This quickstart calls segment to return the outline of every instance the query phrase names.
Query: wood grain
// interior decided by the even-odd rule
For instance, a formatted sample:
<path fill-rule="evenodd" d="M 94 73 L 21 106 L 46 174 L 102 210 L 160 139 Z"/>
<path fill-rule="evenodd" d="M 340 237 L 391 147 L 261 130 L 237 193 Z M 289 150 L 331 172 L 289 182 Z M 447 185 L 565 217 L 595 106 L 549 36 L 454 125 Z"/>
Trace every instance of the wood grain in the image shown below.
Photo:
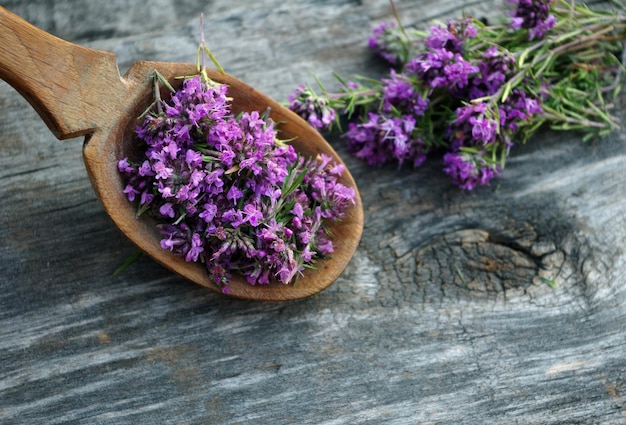
<path fill-rule="evenodd" d="M 442 175 L 437 157 L 419 170 L 368 167 L 346 154 L 341 138 L 329 139 L 345 160 L 361 190 L 366 222 L 361 243 L 343 275 L 324 292 L 299 302 L 263 303 L 228 299 L 183 280 L 145 257 L 118 276 L 112 273 L 135 249 L 110 221 L 92 190 L 81 158 L 82 140 L 57 141 L 25 100 L 6 84 L 0 84 L 0 405 L 0 423 L 15 424 L 240 424 L 244 423 L 279 424 L 626 424 L 626 259 L 622 243 L 626 235 L 626 135 L 620 131 L 603 140 L 584 144 L 576 134 L 542 132 L 525 146 L 516 146 L 502 179 L 483 190 L 462 194 Z M 283 99 L 301 81 L 313 82 L 311 72 L 332 87 L 332 73 L 380 75 L 386 70 L 367 53 L 365 41 L 375 23 L 392 18 L 387 0 L 279 2 L 214 1 L 203 5 L 194 1 L 149 0 L 136 7 L 127 2 L 29 1 L 8 0 L 2 5 L 54 34 L 87 47 L 115 52 L 123 72 L 136 60 L 193 61 L 197 39 L 197 16 L 204 11 L 209 44 L 227 71 L 276 99 Z M 430 20 L 456 17 L 461 9 L 494 19 L 508 6 L 506 2 L 427 1 L 396 1 L 405 24 L 425 26 Z M 623 96 L 615 110 L 623 123 Z M 557 281 L 556 289 L 545 284 L 541 278 Z"/>

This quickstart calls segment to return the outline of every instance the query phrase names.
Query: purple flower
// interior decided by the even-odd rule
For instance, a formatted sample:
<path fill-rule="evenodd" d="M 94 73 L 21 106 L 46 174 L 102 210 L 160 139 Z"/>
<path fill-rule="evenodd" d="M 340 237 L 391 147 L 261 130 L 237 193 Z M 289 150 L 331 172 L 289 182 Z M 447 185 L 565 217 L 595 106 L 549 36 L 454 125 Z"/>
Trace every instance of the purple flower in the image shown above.
<path fill-rule="evenodd" d="M 149 161 L 145 160 L 139 168 L 138 171 L 138 175 L 142 177 L 153 176 L 154 172 Z"/>
<path fill-rule="evenodd" d="M 170 177 L 173 173 L 174 170 L 171 168 L 166 166 L 166 164 L 160 161 L 154 165 L 154 170 L 156 173 L 156 179 L 166 179 Z"/>
<path fill-rule="evenodd" d="M 425 39 L 424 43 L 427 48 L 434 51 L 441 49 L 460 54 L 464 53 L 464 40 L 477 37 L 477 31 L 470 18 L 459 21 L 449 21 L 447 26 L 444 28 L 440 26 L 431 26 L 429 35 Z"/>
<path fill-rule="evenodd" d="M 127 184 L 123 192 L 131 202 L 135 200 L 136 195 L 140 193 L 137 189 L 130 184 Z"/>
<path fill-rule="evenodd" d="M 144 206 L 151 203 L 153 200 L 155 195 L 148 193 L 147 189 L 146 191 L 142 192 L 140 202 L 140 206 Z"/>
<path fill-rule="evenodd" d="M 159 212 L 162 216 L 171 218 L 175 217 L 175 212 L 171 203 L 165 203 L 159 208 Z"/>
<path fill-rule="evenodd" d="M 350 122 L 348 131 L 344 135 L 348 140 L 348 148 L 355 156 L 367 161 L 369 165 L 377 165 L 385 163 L 391 160 L 396 160 L 401 164 L 406 161 L 412 162 L 416 167 L 422 164 L 425 158 L 425 154 L 422 141 L 413 134 L 415 127 L 415 120 L 412 116 L 392 117 L 381 114 L 369 113 L 368 120 L 357 124 Z"/>
<path fill-rule="evenodd" d="M 434 50 L 422 52 L 418 56 L 407 63 L 405 70 L 409 75 L 413 74 L 419 78 L 425 86 L 435 89 L 444 88 L 450 92 L 453 93 L 467 86 L 471 77 L 479 71 L 479 68 L 470 62 L 464 59 L 462 55 L 445 49 L 434 49 Z"/>
<path fill-rule="evenodd" d="M 453 150 L 463 146 L 482 146 L 503 143 L 509 149 L 513 144 L 513 140 L 520 126 L 529 122 L 533 116 L 543 113 L 540 99 L 526 93 L 518 88 L 514 88 L 504 101 L 496 102 L 492 106 L 484 102 L 470 103 L 458 108 L 456 112 L 456 118 L 448 130 L 450 136 L 451 146 Z"/>
<path fill-rule="evenodd" d="M 317 96 L 311 89 L 304 84 L 300 84 L 294 92 L 289 95 L 289 109 L 308 121 L 310 125 L 319 130 L 324 130 L 328 128 L 336 118 L 336 114 L 334 110 L 330 105 L 329 101 L 321 96 Z"/>
<path fill-rule="evenodd" d="M 492 178 L 498 174 L 498 170 L 496 166 L 487 163 L 481 155 L 461 152 L 450 152 L 445 154 L 443 159 L 444 165 L 444 171 L 452 180 L 456 185 L 465 190 L 472 190 L 476 187 L 486 185 Z"/>
<path fill-rule="evenodd" d="M 543 111 L 541 99 L 528 94 L 515 87 L 511 92 L 507 99 L 499 106 L 500 114 L 500 124 L 502 128 L 506 128 L 513 133 L 517 131 L 521 124 L 530 121 L 533 116 L 542 114 Z"/>
<path fill-rule="evenodd" d="M 204 251 L 203 242 L 200 235 L 197 232 L 192 234 L 191 242 L 190 246 L 185 256 L 185 260 L 188 262 L 194 262 L 198 261 L 199 255 Z"/>
<path fill-rule="evenodd" d="M 163 238 L 160 243 L 161 247 L 171 251 L 178 255 L 186 256 L 192 247 L 193 244 L 192 239 L 194 234 L 186 224 L 183 223 L 179 225 L 161 224 L 157 226 L 159 229 Z"/>
<path fill-rule="evenodd" d="M 124 158 L 118 162 L 118 171 L 121 173 L 132 173 L 133 169 L 128 160 L 128 158 Z"/>
<path fill-rule="evenodd" d="M 204 184 L 204 190 L 213 195 L 217 195 L 223 192 L 224 180 L 222 179 L 225 169 L 219 168 L 214 170 L 208 171 L 205 175 Z M 228 167 L 232 167 L 232 165 L 225 165 Z M 229 161 L 229 164 L 233 163 Z"/>
<path fill-rule="evenodd" d="M 398 74 L 395 70 L 391 70 L 389 79 L 380 79 L 383 84 L 382 91 L 383 105 L 382 110 L 389 113 L 394 108 L 398 108 L 406 111 L 410 113 L 414 116 L 422 116 L 426 112 L 428 105 L 428 99 L 416 92 L 411 81 L 403 74 Z"/>
<path fill-rule="evenodd" d="M 256 206 L 251 203 L 244 205 L 243 211 L 245 215 L 245 221 L 249 223 L 252 227 L 257 227 L 263 218 L 262 212 Z"/>
<path fill-rule="evenodd" d="M 469 146 L 493 144 L 498 140 L 500 130 L 499 123 L 490 107 L 485 102 L 480 102 L 473 104 L 468 104 L 456 110 L 456 120 L 452 123 L 450 132 L 452 136 L 453 147 L 464 145 Z"/>
<path fill-rule="evenodd" d="M 332 162 L 330 157 L 313 158 L 307 161 L 299 157 L 292 146 L 277 141 L 277 132 L 272 121 L 255 111 L 232 115 L 225 85 L 205 84 L 200 77 L 185 79 L 182 87 L 158 108 L 147 115 L 137 129 L 136 133 L 146 149 L 136 162 L 126 157 L 118 162 L 118 169 L 127 184 L 123 192 L 131 202 L 141 195 L 140 208 L 156 219 L 161 236 L 161 246 L 189 262 L 205 262 L 210 278 L 226 293 L 230 292 L 227 284 L 232 273 L 240 273 L 250 284 L 266 284 L 273 280 L 288 284 L 323 252 L 330 252 L 332 244 L 321 221 L 342 219 L 357 194 L 340 183 L 343 167 Z"/>
<path fill-rule="evenodd" d="M 408 56 L 408 50 L 407 41 L 402 31 L 395 22 L 384 22 L 373 28 L 372 35 L 368 40 L 368 46 L 371 49 L 392 65 L 401 65 L 407 62 Z"/>
<path fill-rule="evenodd" d="M 189 166 L 191 168 L 197 168 L 201 166 L 202 162 L 202 154 L 199 152 L 192 149 L 188 149 L 185 154 L 185 161 Z"/>
<path fill-rule="evenodd" d="M 452 89 L 460 89 L 465 88 L 468 84 L 469 79 L 471 75 L 476 73 L 480 70 L 470 62 L 465 60 L 459 53 L 454 56 L 454 61 L 449 62 L 444 66 L 443 71 L 445 77 L 447 81 L 445 85 Z"/>
<path fill-rule="evenodd" d="M 312 159 L 302 165 L 306 173 L 304 181 L 304 187 L 308 196 L 315 199 L 320 209 L 317 213 L 320 216 L 309 215 L 308 218 L 316 218 L 309 223 L 304 216 L 304 208 L 301 204 L 306 201 L 306 197 L 296 193 L 299 207 L 294 205 L 294 214 L 296 218 L 304 219 L 305 226 L 296 226 L 296 230 L 304 230 L 314 234 L 319 228 L 319 217 L 334 220 L 341 219 L 349 206 L 354 204 L 355 192 L 353 188 L 344 186 L 339 180 L 344 170 L 343 166 L 331 163 L 331 158 L 323 154 L 314 159 Z M 313 205 L 309 205 L 309 210 Z"/>
<path fill-rule="evenodd" d="M 239 199 L 243 196 L 243 193 L 241 189 L 235 185 L 232 185 L 228 192 L 226 198 L 231 201 L 232 201 L 233 204 L 236 204 Z"/>
<path fill-rule="evenodd" d="M 328 239 L 325 238 L 319 243 L 318 248 L 319 249 L 321 254 L 325 255 L 329 255 L 333 253 L 334 249 L 332 243 L 333 242 Z"/>
<path fill-rule="evenodd" d="M 199 214 L 199 218 L 203 220 L 208 224 L 212 223 L 218 212 L 218 208 L 217 205 L 210 203 L 205 203 L 203 207 L 203 211 Z"/>
<path fill-rule="evenodd" d="M 550 13 L 553 4 L 553 0 L 509 0 L 509 2 L 516 4 L 517 8 L 511 20 L 511 27 L 516 30 L 523 29 L 527 29 L 529 33 L 529 40 L 542 38 L 546 32 L 553 28 L 556 23 L 556 17 Z"/>
<path fill-rule="evenodd" d="M 482 54 L 482 60 L 477 63 L 479 72 L 472 80 L 469 92 L 469 99 L 474 99 L 495 94 L 511 75 L 515 70 L 515 59 L 509 51 L 505 50 L 501 50 L 495 46 L 491 46 Z"/>

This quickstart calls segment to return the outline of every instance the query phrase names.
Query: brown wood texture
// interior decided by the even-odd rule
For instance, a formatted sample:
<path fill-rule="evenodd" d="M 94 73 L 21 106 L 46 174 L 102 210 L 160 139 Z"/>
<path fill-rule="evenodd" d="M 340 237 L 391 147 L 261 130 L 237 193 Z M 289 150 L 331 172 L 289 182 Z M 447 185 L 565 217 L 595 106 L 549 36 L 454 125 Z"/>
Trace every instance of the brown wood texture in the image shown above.
<path fill-rule="evenodd" d="M 120 78 L 115 59 L 112 53 L 85 48 L 60 39 L 35 27 L 18 16 L 0 7 L 0 37 L 3 41 L 0 51 L 0 78 L 8 82 L 29 101 L 56 137 L 65 139 L 93 132 L 98 128 L 108 124 L 109 117 L 115 117 L 120 105 L 127 97 L 127 91 Z"/>
<path fill-rule="evenodd" d="M 345 161 L 360 189 L 365 215 L 363 236 L 352 260 L 335 283 L 317 295 L 293 303 L 257 302 L 228 298 L 191 283 L 144 256 L 120 275 L 112 274 L 136 249 L 109 218 L 92 188 L 83 162 L 81 138 L 58 142 L 25 99 L 5 82 L 0 85 L 0 423 L 15 424 L 479 424 L 625 424 L 626 420 L 626 256 L 623 246 L 626 235 L 626 134 L 621 130 L 602 140 L 584 144 L 576 133 L 541 132 L 524 146 L 515 146 L 502 178 L 486 188 L 469 193 L 458 191 L 443 175 L 439 158 L 432 158 L 423 168 L 369 167 L 347 154 L 341 137 L 327 138 Z M 203 11 L 208 43 L 228 73 L 281 101 L 302 81 L 314 84 L 313 73 L 328 87 L 337 86 L 332 74 L 380 76 L 387 70 L 367 51 L 366 40 L 375 23 L 393 19 L 388 0 L 225 1 L 155 0 L 136 2 L 9 0 L 2 5 L 54 35 L 89 48 L 115 53 L 123 74 L 137 61 L 194 62 L 198 38 L 198 15 Z M 404 23 L 425 28 L 432 20 L 458 17 L 461 11 L 496 20 L 511 6 L 504 0 L 395 2 Z M 624 123 L 623 94 L 613 110 Z M 555 289 L 543 282 L 556 281 Z"/>

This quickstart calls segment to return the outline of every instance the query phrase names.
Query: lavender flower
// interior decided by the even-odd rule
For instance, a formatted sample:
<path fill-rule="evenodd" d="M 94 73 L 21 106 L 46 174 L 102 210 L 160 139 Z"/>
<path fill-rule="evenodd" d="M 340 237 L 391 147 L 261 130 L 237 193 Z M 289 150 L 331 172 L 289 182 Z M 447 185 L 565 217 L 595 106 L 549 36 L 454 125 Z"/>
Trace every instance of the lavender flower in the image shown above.
<path fill-rule="evenodd" d="M 539 128 L 545 125 L 557 130 L 574 129 L 583 131 L 585 139 L 604 136 L 618 127 L 618 120 L 610 114 L 608 98 L 618 92 L 626 17 L 552 0 L 509 0 L 517 6 L 510 23 L 487 25 L 471 17 L 449 21 L 446 26 L 432 26 L 426 34 L 404 28 L 397 24 L 383 24 L 375 28 L 369 42 L 370 46 L 396 67 L 380 79 L 365 79 L 357 86 L 339 77 L 340 93 L 329 93 L 322 87 L 327 105 L 349 122 L 343 136 L 351 153 L 373 166 L 393 162 L 419 166 L 432 151 L 444 152 L 444 171 L 463 189 L 470 190 L 485 184 L 500 173 L 513 146 L 525 142 Z M 139 188 L 129 187 L 128 196 L 139 196 Z M 541 40 L 550 30 L 554 37 Z M 300 114 L 308 118 L 306 110 Z"/>
<path fill-rule="evenodd" d="M 432 26 L 429 33 L 424 40 L 424 44 L 426 48 L 433 51 L 441 49 L 456 53 L 463 54 L 464 50 L 465 40 L 477 37 L 477 30 L 473 23 L 471 18 L 467 18 L 459 21 L 449 21 L 445 28 L 438 26 Z"/>
<path fill-rule="evenodd" d="M 508 1 L 517 5 L 515 13 L 511 21 L 511 27 L 516 30 L 523 29 L 528 29 L 529 40 L 540 39 L 549 30 L 553 28 L 556 23 L 556 17 L 550 13 L 554 0 L 510 0 Z"/>
<path fill-rule="evenodd" d="M 273 122 L 256 111 L 232 116 L 226 86 L 203 80 L 200 76 L 184 79 L 182 88 L 174 93 L 168 101 L 157 100 L 158 106 L 146 116 L 136 130 L 138 140 L 145 148 L 143 155 L 133 160 L 126 158 L 119 161 L 118 168 L 127 183 L 124 193 L 130 201 L 139 201 L 139 213 L 147 212 L 157 220 L 161 237 L 161 247 L 192 262 L 203 262 L 211 279 L 225 292 L 229 292 L 228 283 L 233 273 L 241 273 L 250 284 L 267 284 L 273 281 L 290 283 L 319 257 L 332 252 L 332 242 L 322 222 L 340 220 L 354 202 L 355 192 L 338 181 L 344 169 L 326 157 L 314 158 L 306 161 L 297 155 L 292 146 L 277 142 L 277 133 Z"/>
<path fill-rule="evenodd" d="M 451 123 L 448 130 L 451 151 L 455 151 L 464 146 L 469 147 L 480 146 L 492 150 L 501 146 L 506 154 L 513 145 L 513 139 L 520 128 L 529 123 L 534 116 L 543 114 L 541 100 L 530 95 L 516 87 L 507 97 L 505 101 L 495 102 L 475 101 L 457 108 L 455 118 Z"/>
<path fill-rule="evenodd" d="M 505 102 L 500 105 L 500 126 L 512 133 L 516 132 L 522 124 L 530 122 L 534 116 L 543 114 L 542 102 L 541 98 L 527 93 L 518 88 L 512 90 Z"/>
<path fill-rule="evenodd" d="M 308 87 L 302 83 L 289 97 L 289 109 L 295 112 L 308 122 L 315 128 L 319 130 L 323 130 L 328 129 L 336 117 L 334 109 L 330 106 L 328 101 L 322 97 L 318 96 Z"/>
<path fill-rule="evenodd" d="M 492 178 L 498 174 L 498 170 L 496 166 L 487 163 L 483 157 L 479 154 L 473 154 L 462 152 L 449 152 L 444 155 L 444 172 L 461 188 L 467 190 L 472 190 L 478 186 L 486 185 Z"/>
<path fill-rule="evenodd" d="M 411 112 L 415 116 L 422 116 L 426 112 L 429 102 L 428 98 L 417 92 L 411 80 L 407 78 L 404 74 L 399 74 L 394 70 L 390 70 L 390 79 L 380 79 L 383 84 L 382 93 L 383 104 L 382 109 L 385 112 L 391 112 L 393 108 Z"/>
<path fill-rule="evenodd" d="M 390 65 L 401 65 L 406 62 L 408 55 L 408 51 L 404 35 L 402 31 L 395 22 L 384 22 L 374 28 L 372 35 L 368 40 L 368 47 L 378 54 L 387 61 Z"/>
<path fill-rule="evenodd" d="M 408 75 L 414 75 L 420 80 L 423 85 L 432 89 L 448 88 L 454 91 L 467 87 L 471 76 L 475 74 L 479 71 L 478 67 L 468 61 L 459 53 L 455 53 L 445 49 L 435 49 L 420 53 L 417 57 L 408 62 L 405 69 Z"/>
<path fill-rule="evenodd" d="M 470 104 L 460 107 L 456 110 L 456 120 L 452 123 L 453 143 L 454 147 L 463 145 L 468 146 L 482 145 L 482 146 L 496 142 L 498 136 L 500 131 L 499 124 L 488 104 L 483 102 L 479 102 L 474 104 Z"/>
<path fill-rule="evenodd" d="M 490 46 L 482 55 L 481 60 L 477 63 L 478 72 L 472 80 L 468 94 L 468 99 L 473 99 L 490 96 L 494 95 L 513 74 L 515 70 L 515 59 L 511 53 L 507 50 L 498 48 L 497 46 Z"/>
<path fill-rule="evenodd" d="M 412 163 L 414 167 L 420 166 L 426 158 L 426 154 L 422 140 L 414 135 L 415 125 L 415 120 L 411 115 L 396 118 L 381 114 L 370 113 L 368 120 L 358 124 L 350 123 L 349 128 L 345 135 L 348 140 L 348 148 L 356 157 L 366 160 L 369 165 L 379 165 L 395 159 L 401 164 L 406 161 Z"/>

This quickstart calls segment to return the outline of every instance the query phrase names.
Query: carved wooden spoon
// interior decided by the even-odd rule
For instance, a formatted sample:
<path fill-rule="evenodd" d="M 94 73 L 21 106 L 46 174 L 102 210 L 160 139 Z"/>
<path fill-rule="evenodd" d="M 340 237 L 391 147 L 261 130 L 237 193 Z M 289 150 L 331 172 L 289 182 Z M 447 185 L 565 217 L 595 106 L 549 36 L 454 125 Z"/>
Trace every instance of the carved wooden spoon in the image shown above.
<path fill-rule="evenodd" d="M 159 247 L 160 237 L 154 223 L 149 218 L 136 218 L 136 207 L 129 202 L 122 193 L 124 186 L 117 168 L 118 161 L 132 151 L 133 132 L 138 117 L 153 101 L 153 79 L 155 69 L 166 77 L 175 88 L 182 84 L 174 77 L 197 74 L 196 66 L 191 64 L 154 62 L 137 62 L 121 78 L 114 54 L 95 50 L 69 43 L 39 29 L 0 6 L 0 77 L 14 87 L 35 109 L 58 140 L 84 135 L 85 141 L 83 148 L 84 161 L 93 186 L 105 209 L 115 223 L 140 249 L 171 270 L 190 280 L 216 291 L 220 291 L 209 279 L 204 265 L 188 262 Z M 346 168 L 341 182 L 356 190 L 356 203 L 342 221 L 329 227 L 336 248 L 332 258 L 318 261 L 315 269 L 308 270 L 293 284 L 248 285 L 242 277 L 235 276 L 229 284 L 232 296 L 245 299 L 280 301 L 299 299 L 315 294 L 332 284 L 345 268 L 357 247 L 362 233 L 363 215 L 361 200 L 354 180 Z M 294 138 L 293 145 L 298 152 L 307 156 L 315 156 L 322 153 L 329 155 L 338 163 L 343 163 L 331 146 L 307 123 L 289 110 L 234 77 L 212 70 L 207 70 L 209 78 L 228 84 L 234 112 L 271 109 L 271 118 L 280 124 L 281 137 L 287 139 Z"/>

